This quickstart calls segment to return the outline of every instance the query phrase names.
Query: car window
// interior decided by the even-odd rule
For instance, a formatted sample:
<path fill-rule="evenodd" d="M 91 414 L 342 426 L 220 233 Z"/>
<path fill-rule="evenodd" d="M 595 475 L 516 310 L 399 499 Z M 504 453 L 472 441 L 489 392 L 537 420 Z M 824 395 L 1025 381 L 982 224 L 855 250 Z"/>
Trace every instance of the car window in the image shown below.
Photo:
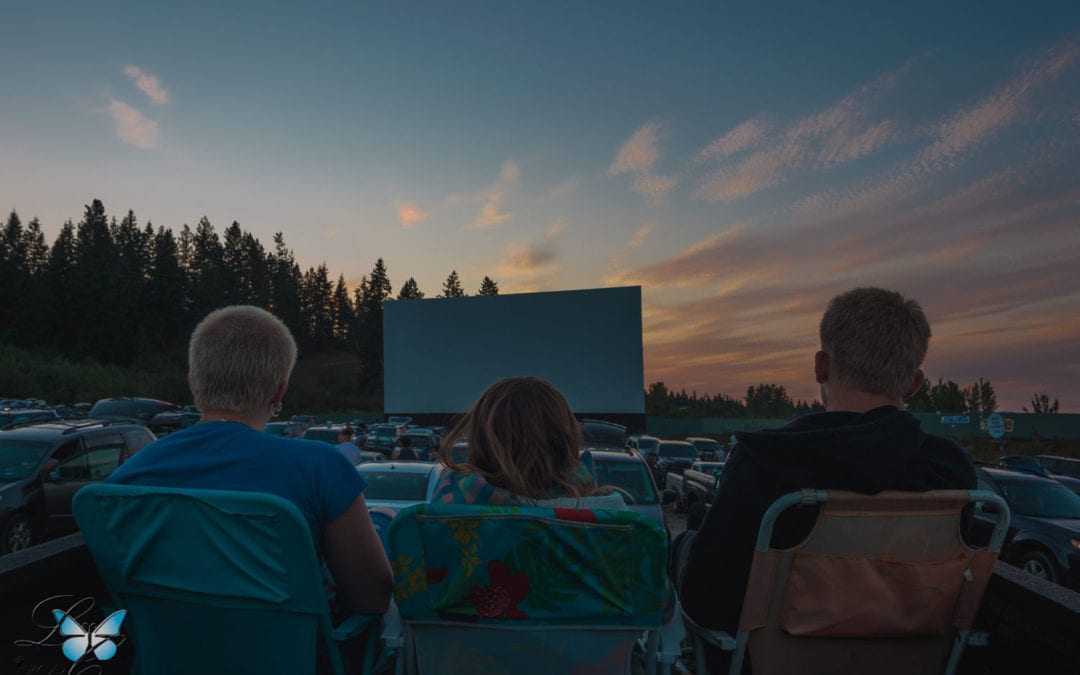
<path fill-rule="evenodd" d="M 428 473 L 396 472 L 360 472 L 368 484 L 364 491 L 365 500 L 386 500 L 425 501 L 427 497 Z"/>
<path fill-rule="evenodd" d="M 133 455 L 154 440 L 152 434 L 145 428 L 130 429 L 122 433 L 127 443 L 127 457 Z"/>
<path fill-rule="evenodd" d="M 120 463 L 125 446 L 124 440 L 120 434 L 108 434 L 97 436 L 92 436 L 85 439 L 85 443 L 87 448 L 86 457 L 89 479 L 94 480 L 101 480 L 108 476 Z"/>
<path fill-rule="evenodd" d="M 1058 483 L 1050 481 L 1001 481 L 1001 487 L 1012 511 L 1026 516 L 1052 518 L 1080 518 L 1080 497 Z"/>
<path fill-rule="evenodd" d="M 90 475 L 83 446 L 77 438 L 60 446 L 53 454 L 51 459 L 57 462 L 51 469 L 51 473 L 58 481 L 81 480 L 88 480 Z"/>
<path fill-rule="evenodd" d="M 11 482 L 27 478 L 37 467 L 49 449 L 50 443 L 4 439 L 0 443 L 0 482 Z"/>
<path fill-rule="evenodd" d="M 594 457 L 594 471 L 597 485 L 617 487 L 628 492 L 636 504 L 655 504 L 658 500 L 651 478 L 646 467 L 641 462 L 605 462 Z"/>
<path fill-rule="evenodd" d="M 693 445 L 686 443 L 661 443 L 659 446 L 659 454 L 663 457 L 693 459 L 697 456 Z"/>

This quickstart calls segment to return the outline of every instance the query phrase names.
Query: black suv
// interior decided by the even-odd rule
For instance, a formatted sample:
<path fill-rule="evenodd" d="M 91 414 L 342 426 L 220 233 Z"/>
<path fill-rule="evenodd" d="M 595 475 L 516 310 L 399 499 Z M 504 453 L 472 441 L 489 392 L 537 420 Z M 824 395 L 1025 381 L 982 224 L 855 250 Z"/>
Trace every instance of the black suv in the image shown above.
<path fill-rule="evenodd" d="M 71 510 L 72 495 L 86 484 L 101 481 L 128 458 L 155 439 L 146 426 L 100 420 L 82 420 L 65 422 L 53 422 L 0 431 L 0 554 L 23 549 L 42 540 L 46 534 L 59 534 L 74 531 L 76 527 Z"/>
<path fill-rule="evenodd" d="M 179 406 L 169 402 L 154 399 L 133 397 L 115 397 L 97 401 L 91 409 L 88 415 L 91 419 L 121 421 L 144 425 L 156 435 L 164 435 L 197 423 L 201 416 L 197 413 L 189 413 Z"/>
<path fill-rule="evenodd" d="M 1012 517 L 1000 558 L 1035 575 L 1080 591 L 1080 497 L 1056 481 L 1028 472 L 981 466 L 976 468 L 979 489 L 991 491 L 1003 497 L 1009 506 Z M 991 504 L 978 504 L 971 525 L 976 530 L 972 541 L 979 543 L 987 539 L 997 516 Z"/>

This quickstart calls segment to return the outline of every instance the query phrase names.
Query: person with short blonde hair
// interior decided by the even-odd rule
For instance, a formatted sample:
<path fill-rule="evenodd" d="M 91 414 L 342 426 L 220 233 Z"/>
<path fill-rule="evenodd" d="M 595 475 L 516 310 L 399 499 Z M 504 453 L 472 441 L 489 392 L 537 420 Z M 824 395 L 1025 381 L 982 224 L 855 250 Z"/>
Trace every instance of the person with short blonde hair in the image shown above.
<path fill-rule="evenodd" d="M 441 442 L 439 455 L 450 470 L 441 482 L 433 500 L 451 503 L 482 503 L 626 509 L 625 500 L 609 488 L 596 488 L 582 471 L 579 455 L 583 443 L 580 426 L 562 394 L 549 382 L 533 377 L 513 377 L 500 380 L 488 388 Z M 468 441 L 468 462 L 454 463 L 450 449 L 463 438 Z"/>
<path fill-rule="evenodd" d="M 966 452 L 952 441 L 922 432 L 919 420 L 904 409 L 904 400 L 922 387 L 925 378 L 921 368 L 932 331 L 920 305 L 897 292 L 879 288 L 856 288 L 832 298 L 819 324 L 820 348 L 814 355 L 814 371 L 826 412 L 805 415 L 780 428 L 755 432 L 737 431 L 714 500 L 697 532 L 681 535 L 673 544 L 673 564 L 685 613 L 701 626 L 734 632 L 738 626 L 758 529 L 766 509 L 782 495 L 802 489 L 847 490 L 871 494 L 887 490 L 975 489 L 974 464 Z M 794 545 L 807 536 L 816 516 L 810 509 L 777 520 L 772 544 L 779 549 Z M 713 649 L 708 658 L 709 672 L 724 671 L 724 655 Z"/>
<path fill-rule="evenodd" d="M 202 415 L 199 423 L 151 443 L 109 475 L 107 482 L 150 486 L 263 492 L 278 495 L 294 503 L 309 523 L 317 549 L 332 576 L 340 609 L 355 612 L 386 612 L 393 584 L 389 562 L 370 518 L 362 493 L 367 483 L 344 456 L 327 443 L 269 435 L 261 430 L 280 410 L 296 360 L 296 345 L 288 328 L 273 314 L 253 306 L 230 306 L 211 312 L 194 328 L 189 345 L 189 386 Z"/>

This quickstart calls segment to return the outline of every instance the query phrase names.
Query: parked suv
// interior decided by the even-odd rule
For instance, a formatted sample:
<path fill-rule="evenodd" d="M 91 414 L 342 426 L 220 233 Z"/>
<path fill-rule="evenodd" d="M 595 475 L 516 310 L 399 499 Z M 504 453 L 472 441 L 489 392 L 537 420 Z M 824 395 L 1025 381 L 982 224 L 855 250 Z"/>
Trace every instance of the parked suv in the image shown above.
<path fill-rule="evenodd" d="M 183 413 L 183 408 L 170 402 L 146 398 L 130 397 L 114 397 L 97 401 L 89 412 L 89 418 L 97 420 L 107 420 L 120 421 L 144 425 L 154 433 L 163 435 L 198 422 L 198 417 L 184 417 L 172 413 Z"/>
<path fill-rule="evenodd" d="M 0 429 L 9 428 L 29 424 L 35 424 L 40 422 L 51 421 L 60 419 L 60 415 L 52 409 L 5 409 L 0 412 Z"/>
<path fill-rule="evenodd" d="M 71 510 L 71 498 L 83 485 L 104 480 L 114 469 L 156 438 L 144 425 L 103 420 L 52 422 L 0 431 L 0 554 L 23 549 L 40 541 L 48 534 L 66 533 L 76 529 Z"/>

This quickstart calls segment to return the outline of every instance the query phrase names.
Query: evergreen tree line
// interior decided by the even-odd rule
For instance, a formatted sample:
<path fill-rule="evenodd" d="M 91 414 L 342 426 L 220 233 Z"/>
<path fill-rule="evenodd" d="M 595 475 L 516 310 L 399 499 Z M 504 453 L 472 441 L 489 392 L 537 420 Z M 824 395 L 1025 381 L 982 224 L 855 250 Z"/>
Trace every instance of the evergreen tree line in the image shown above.
<path fill-rule="evenodd" d="M 36 217 L 25 225 L 13 210 L 0 232 L 0 341 L 115 365 L 151 368 L 165 361 L 184 364 L 187 339 L 197 322 L 212 310 L 225 305 L 251 304 L 272 310 L 291 330 L 302 351 L 348 350 L 357 354 L 361 363 L 360 391 L 371 394 L 382 394 L 382 310 L 393 294 L 388 271 L 381 257 L 351 293 L 342 274 L 333 282 L 325 263 L 303 270 L 279 231 L 269 249 L 234 221 L 220 236 L 206 216 L 192 229 L 186 223 L 177 235 L 167 227 L 140 226 L 131 209 L 121 220 L 108 217 L 101 201 L 94 199 L 76 225 L 68 219 L 50 247 Z M 455 270 L 447 278 L 438 297 L 467 296 Z M 412 277 L 401 286 L 396 299 L 418 299 L 426 297 Z M 498 295 L 498 284 L 485 275 L 478 295 Z"/>
<path fill-rule="evenodd" d="M 824 407 L 817 400 L 810 402 L 791 399 L 783 386 L 772 384 L 761 384 L 749 387 L 744 398 L 738 399 L 723 394 L 699 396 L 695 390 L 688 395 L 685 389 L 677 393 L 669 390 L 663 382 L 654 382 L 645 392 L 646 413 L 650 415 L 673 417 L 735 417 L 787 419 L 814 412 L 824 412 Z M 940 379 L 936 384 L 927 380 L 919 390 L 906 401 L 906 408 L 912 412 L 957 413 L 964 414 L 987 415 L 997 410 L 998 405 L 995 391 L 991 382 L 982 378 L 965 388 L 953 381 Z M 1059 412 L 1059 401 L 1055 396 L 1052 400 L 1046 393 L 1032 395 L 1031 408 L 1024 406 L 1023 412 L 1050 414 Z"/>
<path fill-rule="evenodd" d="M 784 386 L 773 384 L 761 384 L 748 387 L 745 398 L 739 399 L 723 394 L 712 396 L 707 394 L 699 395 L 695 390 L 688 394 L 684 388 L 677 393 L 668 389 L 663 382 L 656 382 L 649 385 L 645 393 L 645 406 L 647 415 L 670 417 L 774 418 L 788 419 L 805 414 L 824 411 L 824 407 L 816 400 L 811 402 L 792 399 Z"/>

